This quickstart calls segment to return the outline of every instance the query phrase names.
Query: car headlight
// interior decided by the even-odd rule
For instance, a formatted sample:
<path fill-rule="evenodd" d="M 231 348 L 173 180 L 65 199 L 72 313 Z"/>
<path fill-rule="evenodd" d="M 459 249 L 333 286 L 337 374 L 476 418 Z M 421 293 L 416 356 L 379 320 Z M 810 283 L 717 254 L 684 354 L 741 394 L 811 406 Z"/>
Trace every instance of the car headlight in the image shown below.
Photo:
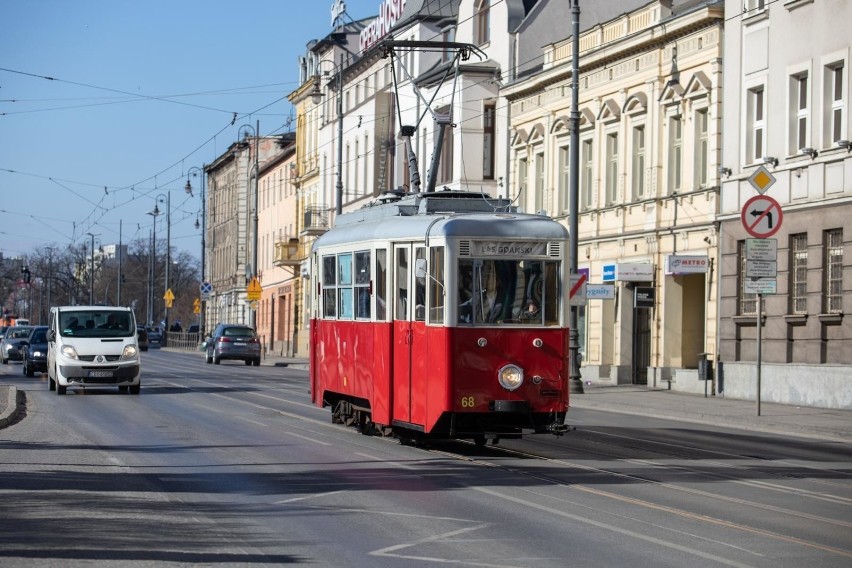
<path fill-rule="evenodd" d="M 61 354 L 66 357 L 73 359 L 78 359 L 78 355 L 74 347 L 69 345 L 63 345 L 61 349 Z"/>
<path fill-rule="evenodd" d="M 138 352 L 135 345 L 126 345 L 123 350 L 121 358 L 124 359 L 131 359 L 136 357 Z"/>
<path fill-rule="evenodd" d="M 32 356 L 35 357 L 41 357 L 45 355 L 42 351 L 38 350 L 36 350 L 32 352 Z"/>
<path fill-rule="evenodd" d="M 502 387 L 510 391 L 513 391 L 517 389 L 522 385 L 524 377 L 522 369 L 518 366 L 513 364 L 509 364 L 501 368 L 498 372 L 498 380 Z"/>

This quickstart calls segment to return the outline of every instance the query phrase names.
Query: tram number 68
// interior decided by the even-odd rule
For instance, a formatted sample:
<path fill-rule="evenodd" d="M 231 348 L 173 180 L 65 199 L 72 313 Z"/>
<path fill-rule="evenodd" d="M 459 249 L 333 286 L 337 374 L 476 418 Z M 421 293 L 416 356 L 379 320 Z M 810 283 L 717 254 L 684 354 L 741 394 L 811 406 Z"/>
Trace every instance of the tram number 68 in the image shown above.
<path fill-rule="evenodd" d="M 466 397 L 462 397 L 460 403 L 462 408 L 473 408 L 475 405 L 475 400 L 474 396 L 464 396 Z"/>

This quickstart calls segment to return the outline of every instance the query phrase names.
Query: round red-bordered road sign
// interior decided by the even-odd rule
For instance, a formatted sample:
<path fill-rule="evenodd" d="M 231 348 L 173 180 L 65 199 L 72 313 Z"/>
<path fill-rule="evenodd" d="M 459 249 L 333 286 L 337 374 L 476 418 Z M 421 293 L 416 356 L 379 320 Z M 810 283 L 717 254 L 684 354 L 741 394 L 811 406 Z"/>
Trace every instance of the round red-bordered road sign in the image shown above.
<path fill-rule="evenodd" d="M 741 212 L 741 220 L 746 231 L 752 236 L 756 238 L 767 238 L 772 236 L 780 229 L 783 219 L 783 215 L 780 204 L 774 199 L 765 195 L 758 195 L 749 199 L 745 204 Z"/>

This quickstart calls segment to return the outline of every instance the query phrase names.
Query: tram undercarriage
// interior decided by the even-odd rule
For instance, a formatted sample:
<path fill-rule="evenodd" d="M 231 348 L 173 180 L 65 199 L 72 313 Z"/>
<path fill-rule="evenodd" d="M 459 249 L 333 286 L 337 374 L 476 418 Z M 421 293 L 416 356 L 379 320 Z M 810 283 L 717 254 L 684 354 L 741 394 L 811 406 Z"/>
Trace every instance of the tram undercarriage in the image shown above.
<path fill-rule="evenodd" d="M 332 422 L 355 428 L 363 435 L 396 436 L 403 445 L 419 445 L 429 440 L 452 439 L 467 439 L 482 447 L 488 441 L 495 445 L 502 439 L 519 439 L 526 433 L 562 435 L 570 429 L 564 422 L 566 413 L 555 413 L 529 412 L 526 402 L 497 401 L 505 404 L 492 404 L 492 411 L 487 413 L 466 413 L 444 412 L 430 433 L 426 433 L 422 426 L 394 420 L 393 426 L 373 423 L 369 402 L 358 398 L 339 397 L 333 400 L 324 399 L 324 405 L 331 408 Z"/>

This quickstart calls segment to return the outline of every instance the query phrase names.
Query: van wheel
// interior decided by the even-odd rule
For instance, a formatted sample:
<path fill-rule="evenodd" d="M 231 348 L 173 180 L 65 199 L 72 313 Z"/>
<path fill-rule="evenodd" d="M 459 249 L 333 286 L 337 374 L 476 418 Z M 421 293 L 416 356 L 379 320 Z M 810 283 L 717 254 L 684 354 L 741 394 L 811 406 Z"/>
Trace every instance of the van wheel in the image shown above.
<path fill-rule="evenodd" d="M 52 378 L 48 377 L 49 387 L 49 391 L 54 391 L 56 388 L 56 383 Z"/>
<path fill-rule="evenodd" d="M 66 393 L 67 387 L 59 384 L 60 383 L 56 382 L 56 389 L 57 395 L 65 395 Z"/>
<path fill-rule="evenodd" d="M 221 361 L 220 358 L 214 356 L 213 361 L 214 364 L 219 366 Z"/>
<path fill-rule="evenodd" d="M 129 386 L 129 390 L 130 394 L 135 395 L 141 394 L 140 393 L 141 387 L 141 383 L 137 385 L 131 385 Z"/>
<path fill-rule="evenodd" d="M 260 358 L 258 358 L 254 360 L 254 366 L 260 366 L 261 362 Z"/>
<path fill-rule="evenodd" d="M 244 362 L 246 366 L 251 366 L 253 362 L 254 361 L 250 359 L 246 359 Z"/>

